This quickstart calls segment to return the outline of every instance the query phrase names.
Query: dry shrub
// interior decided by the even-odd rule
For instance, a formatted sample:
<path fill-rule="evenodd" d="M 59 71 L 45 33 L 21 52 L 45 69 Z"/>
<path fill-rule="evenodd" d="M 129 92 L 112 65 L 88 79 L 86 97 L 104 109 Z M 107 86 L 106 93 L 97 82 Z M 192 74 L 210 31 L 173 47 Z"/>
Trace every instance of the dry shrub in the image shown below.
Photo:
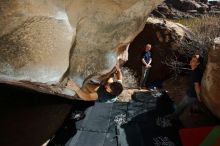
<path fill-rule="evenodd" d="M 181 45 L 181 49 L 178 49 L 185 52 L 178 52 L 187 58 L 190 59 L 193 53 L 198 53 L 204 58 L 204 61 L 202 65 L 204 69 L 207 62 L 207 57 L 208 49 L 211 48 L 213 41 L 215 38 L 220 36 L 220 21 L 219 16 L 211 15 L 213 16 L 208 15 L 204 15 L 204 16 L 197 18 L 176 20 L 176 22 L 186 26 L 192 30 L 193 34 L 193 40 L 185 40 Z M 169 64 L 170 68 L 174 71 L 175 74 L 178 74 L 184 70 L 184 69 L 181 65 L 185 63 L 181 62 L 180 62 L 176 56 L 175 56 L 169 60 Z M 171 65 L 173 63 L 176 65 Z M 187 64 L 190 61 L 188 60 Z"/>
<path fill-rule="evenodd" d="M 125 88 L 136 88 L 137 87 L 137 83 L 138 83 L 136 78 L 134 77 L 136 76 L 133 71 L 126 67 L 124 67 L 122 68 L 123 78 L 123 84 Z"/>
<path fill-rule="evenodd" d="M 220 36 L 220 21 L 219 16 L 211 15 L 213 16 L 208 15 L 204 15 L 204 16 L 198 18 L 190 19 L 186 19 L 178 20 L 177 22 L 182 24 L 190 28 L 194 34 L 194 38 L 196 41 L 191 44 L 193 42 L 189 42 L 189 44 L 184 44 L 189 47 L 188 48 L 192 47 L 197 48 L 195 49 L 199 51 L 199 53 L 205 57 L 207 56 L 207 52 L 208 50 L 212 44 L 212 43 L 215 38 Z M 192 48 L 191 50 L 193 50 Z"/>

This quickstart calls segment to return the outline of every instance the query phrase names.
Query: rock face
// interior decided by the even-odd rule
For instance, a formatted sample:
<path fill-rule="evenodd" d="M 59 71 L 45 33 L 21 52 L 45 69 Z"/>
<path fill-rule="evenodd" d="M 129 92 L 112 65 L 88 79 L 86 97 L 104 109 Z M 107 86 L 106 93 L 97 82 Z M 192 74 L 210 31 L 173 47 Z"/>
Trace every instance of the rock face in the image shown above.
<path fill-rule="evenodd" d="M 7 1 L 1 0 L 0 11 L 0 17 L 2 20 L 0 23 L 0 79 L 7 80 L 26 80 L 34 82 L 40 82 L 44 83 L 49 82 L 57 82 L 62 75 L 68 67 L 69 63 L 69 53 L 75 34 L 74 28 L 70 25 L 67 14 L 64 8 L 64 4 L 61 5 L 58 1 L 21 1 Z"/>
<path fill-rule="evenodd" d="M 208 61 L 205 72 L 204 73 L 202 81 L 202 97 L 204 102 L 214 115 L 216 115 L 219 119 L 220 117 L 220 93 L 219 95 L 220 87 L 220 75 L 219 77 L 220 71 L 220 57 L 219 59 L 220 53 L 220 38 L 216 38 L 214 41 L 214 46 L 209 51 L 208 57 Z"/>
<path fill-rule="evenodd" d="M 27 1 L 11 0 L 10 1 L 0 0 L 0 52 L 0 81 L 5 81 L 9 82 L 13 80 L 20 81 L 20 80 L 34 82 L 50 84 L 57 84 L 66 77 L 74 78 L 80 84 L 86 76 L 95 72 L 106 72 L 112 69 L 115 64 L 118 53 L 116 49 L 129 43 L 144 27 L 146 18 L 153 8 L 163 1 L 161 0 L 129 0 L 125 1 L 105 0 L 100 1 L 72 0 L 50 0 L 46 1 L 42 0 L 31 0 Z"/>

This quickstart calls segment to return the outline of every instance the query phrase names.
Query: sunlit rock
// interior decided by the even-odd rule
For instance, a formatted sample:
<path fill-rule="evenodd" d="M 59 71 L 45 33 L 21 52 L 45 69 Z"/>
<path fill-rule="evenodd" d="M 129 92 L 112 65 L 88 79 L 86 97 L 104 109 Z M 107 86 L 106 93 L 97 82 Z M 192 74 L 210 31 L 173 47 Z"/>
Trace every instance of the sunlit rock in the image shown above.
<path fill-rule="evenodd" d="M 220 71 L 220 57 L 219 59 L 220 53 L 220 38 L 216 38 L 214 41 L 214 45 L 209 51 L 208 58 L 208 62 L 206 66 L 206 69 L 203 76 L 202 83 L 202 97 L 203 101 L 211 111 L 211 112 L 219 118 L 220 118 L 220 96 L 219 92 L 220 90 L 220 75 L 219 77 Z"/>
<path fill-rule="evenodd" d="M 0 79 L 7 80 L 25 80 L 33 82 L 40 82 L 44 83 L 49 82 L 57 82 L 63 74 L 68 67 L 69 63 L 69 53 L 75 34 L 75 28 L 70 25 L 67 15 L 64 8 L 64 4 L 61 5 L 60 3 L 51 1 L 2 1 L 0 7 L 1 12 L 0 15 L 1 19 L 0 26 Z"/>

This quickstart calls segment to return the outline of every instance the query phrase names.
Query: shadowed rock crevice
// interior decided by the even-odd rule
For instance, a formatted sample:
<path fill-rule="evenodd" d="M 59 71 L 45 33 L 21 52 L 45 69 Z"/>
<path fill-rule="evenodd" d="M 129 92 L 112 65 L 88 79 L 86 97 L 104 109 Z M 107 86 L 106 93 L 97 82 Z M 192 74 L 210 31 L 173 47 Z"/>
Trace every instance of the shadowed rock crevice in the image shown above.
<path fill-rule="evenodd" d="M 193 38 L 193 34 L 190 29 L 180 24 L 165 20 L 156 18 L 149 17 L 146 22 L 146 24 L 143 30 L 134 40 L 131 44 L 129 50 L 129 58 L 127 63 L 126 61 L 126 66 L 131 69 L 140 77 L 141 71 L 140 60 L 141 56 L 144 46 L 148 43 L 152 44 L 152 51 L 151 49 L 153 59 L 148 81 L 149 82 L 161 81 L 166 79 L 173 75 L 173 67 L 175 66 L 174 61 L 178 61 L 185 62 L 185 65 L 187 65 L 189 56 L 186 56 L 186 54 L 190 54 L 196 50 L 196 48 L 191 48 L 183 47 L 183 44 L 187 44 L 189 42 L 196 42 Z"/>

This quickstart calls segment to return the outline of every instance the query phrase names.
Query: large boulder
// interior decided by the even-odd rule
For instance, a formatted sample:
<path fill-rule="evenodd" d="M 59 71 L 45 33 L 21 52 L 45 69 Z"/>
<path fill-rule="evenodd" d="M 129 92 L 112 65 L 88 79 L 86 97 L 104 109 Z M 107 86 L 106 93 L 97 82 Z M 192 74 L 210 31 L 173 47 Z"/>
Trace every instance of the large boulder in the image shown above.
<path fill-rule="evenodd" d="M 220 93 L 219 95 L 220 87 L 220 75 L 219 77 L 220 71 L 220 38 L 216 38 L 214 41 L 214 46 L 209 50 L 208 57 L 208 62 L 206 66 L 206 69 L 203 76 L 202 83 L 202 97 L 203 101 L 214 115 L 216 115 L 219 119 L 220 117 Z"/>
<path fill-rule="evenodd" d="M 69 52 L 76 33 L 75 28 L 71 26 L 66 12 L 65 11 L 65 5 L 60 3 L 57 1 L 33 1 L 35 0 L 27 1 L 7 1 L 1 0 L 0 11 L 1 11 L 0 16 L 1 20 L 0 25 L 0 80 L 25 80 L 33 82 L 40 82 L 44 83 L 49 82 L 57 82 L 63 74 L 68 67 L 69 63 Z"/>
<path fill-rule="evenodd" d="M 8 1 L 0 0 L 0 53 L 0 82 L 16 84 L 16 85 L 34 88 L 34 89 L 46 92 L 52 89 L 49 85 L 55 85 L 61 93 L 59 87 L 60 83 L 65 82 L 67 77 L 74 78 L 80 85 L 85 77 L 96 72 L 107 72 L 111 70 L 115 64 L 118 53 L 118 48 L 129 43 L 144 27 L 146 18 L 153 8 L 163 1 L 161 0 L 152 1 L 132 0 L 123 1 L 107 0 L 98 1 L 74 0 L 50 0 L 46 1 L 42 0 L 31 0 L 27 1 L 11 0 Z M 74 95 L 74 93 L 64 90 L 62 94 Z M 33 83 L 38 86 L 32 87 Z"/>

